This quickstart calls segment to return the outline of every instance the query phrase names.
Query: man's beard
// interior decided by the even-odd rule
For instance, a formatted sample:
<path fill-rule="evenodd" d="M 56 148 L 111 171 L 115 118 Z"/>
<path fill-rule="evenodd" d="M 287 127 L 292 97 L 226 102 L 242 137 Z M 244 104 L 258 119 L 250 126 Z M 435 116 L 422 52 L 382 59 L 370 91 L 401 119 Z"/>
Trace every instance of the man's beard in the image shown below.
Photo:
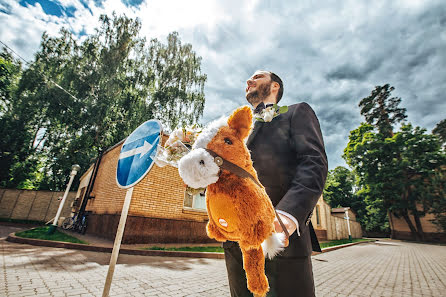
<path fill-rule="evenodd" d="M 260 85 L 259 85 L 257 90 L 246 94 L 246 98 L 249 103 L 254 106 L 258 104 L 268 97 L 270 94 L 271 88 L 271 84 L 265 83 Z"/>

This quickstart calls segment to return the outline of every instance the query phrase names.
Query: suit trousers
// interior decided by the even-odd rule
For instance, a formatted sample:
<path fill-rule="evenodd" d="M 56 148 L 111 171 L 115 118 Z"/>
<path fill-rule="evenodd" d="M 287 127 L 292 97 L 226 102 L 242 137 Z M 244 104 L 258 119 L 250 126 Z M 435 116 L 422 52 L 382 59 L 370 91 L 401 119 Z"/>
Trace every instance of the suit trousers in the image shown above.
<path fill-rule="evenodd" d="M 276 256 L 273 260 L 265 259 L 265 271 L 270 287 L 267 297 L 315 297 L 315 292 L 313 274 L 312 269 L 311 256 L 297 257 L 286 257 Z M 243 266 L 242 254 L 238 244 L 234 243 L 224 245 L 225 258 L 229 282 L 231 297 L 253 297 L 253 294 L 247 289 L 246 276 Z"/>

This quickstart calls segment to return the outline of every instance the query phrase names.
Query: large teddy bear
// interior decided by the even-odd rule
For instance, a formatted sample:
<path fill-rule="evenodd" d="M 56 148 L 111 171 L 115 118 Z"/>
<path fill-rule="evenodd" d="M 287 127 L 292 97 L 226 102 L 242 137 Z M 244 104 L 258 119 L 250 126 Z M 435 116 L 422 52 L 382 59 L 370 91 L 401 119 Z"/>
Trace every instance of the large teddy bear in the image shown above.
<path fill-rule="evenodd" d="M 255 294 L 263 296 L 268 292 L 268 280 L 264 273 L 265 255 L 271 258 L 287 245 L 285 235 L 274 231 L 274 219 L 276 215 L 274 208 L 264 188 L 260 183 L 253 165 L 249 151 L 246 146 L 245 141 L 251 132 L 252 124 L 252 110 L 247 106 L 243 106 L 234 111 L 228 119 L 222 119 L 212 123 L 200 133 L 190 152 L 180 159 L 178 166 L 179 173 L 185 183 L 192 188 L 206 188 L 206 202 L 209 219 L 206 229 L 208 236 L 222 242 L 227 240 L 238 241 L 243 254 L 243 263 L 246 274 L 248 289 Z"/>

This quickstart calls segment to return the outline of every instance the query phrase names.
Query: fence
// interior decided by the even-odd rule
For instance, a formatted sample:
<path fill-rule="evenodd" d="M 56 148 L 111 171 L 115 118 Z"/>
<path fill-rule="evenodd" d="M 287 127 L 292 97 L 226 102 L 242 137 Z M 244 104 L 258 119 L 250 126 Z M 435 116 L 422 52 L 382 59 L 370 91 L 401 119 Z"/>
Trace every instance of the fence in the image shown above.
<path fill-rule="evenodd" d="M 23 220 L 29 220 L 46 222 L 55 217 L 60 201 L 63 196 L 64 192 L 39 191 L 8 189 L 0 189 L 0 218 Z M 74 199 L 77 192 L 70 192 L 64 205 L 61 215 L 62 218 L 70 215 L 71 210 L 70 206 Z"/>
<path fill-rule="evenodd" d="M 328 240 L 336 240 L 341 239 L 348 238 L 349 234 L 348 231 L 347 220 L 339 217 L 333 216 L 329 216 L 328 220 L 327 237 Z M 362 230 L 360 225 L 358 222 L 350 220 L 350 226 L 351 234 L 353 238 L 362 238 Z"/>

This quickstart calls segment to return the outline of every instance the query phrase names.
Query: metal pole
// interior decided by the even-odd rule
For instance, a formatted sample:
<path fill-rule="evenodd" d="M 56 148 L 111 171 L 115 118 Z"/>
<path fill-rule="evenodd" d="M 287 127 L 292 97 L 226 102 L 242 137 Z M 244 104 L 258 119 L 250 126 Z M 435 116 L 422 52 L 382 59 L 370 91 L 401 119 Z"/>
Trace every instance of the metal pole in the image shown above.
<path fill-rule="evenodd" d="M 53 221 L 53 223 L 50 227 L 48 231 L 48 234 L 53 234 L 54 232 L 57 228 L 59 218 L 70 189 L 75 176 L 80 169 L 80 166 L 76 164 L 72 166 L 72 170 L 70 174 L 70 179 L 69 181 L 63 197 L 59 205 L 59 207 L 55 217 Z"/>
<path fill-rule="evenodd" d="M 347 222 L 349 237 L 350 242 L 352 239 L 350 225 L 349 221 L 350 221 L 349 215 L 348 212 L 348 208 L 343 209 L 345 210 L 345 211 Z"/>
<path fill-rule="evenodd" d="M 108 297 L 113 277 L 114 271 L 119 253 L 119 251 L 122 239 L 125 226 L 129 208 L 132 196 L 133 191 L 133 187 L 127 189 L 123 207 L 120 219 L 116 236 L 112 253 L 110 260 L 109 267 L 103 292 L 102 297 Z"/>

